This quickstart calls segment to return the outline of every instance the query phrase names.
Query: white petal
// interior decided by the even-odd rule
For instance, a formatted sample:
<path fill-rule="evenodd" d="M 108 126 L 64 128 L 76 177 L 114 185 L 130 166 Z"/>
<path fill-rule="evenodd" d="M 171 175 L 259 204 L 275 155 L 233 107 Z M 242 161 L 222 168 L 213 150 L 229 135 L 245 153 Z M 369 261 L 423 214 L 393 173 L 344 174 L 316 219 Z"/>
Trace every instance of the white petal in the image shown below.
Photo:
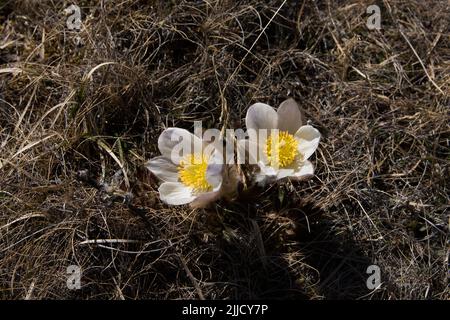
<path fill-rule="evenodd" d="M 292 163 L 288 166 L 281 168 L 277 171 L 277 180 L 284 179 L 282 178 L 294 176 L 296 172 L 301 170 L 301 165 L 302 167 L 303 163 L 302 157 L 296 157 Z"/>
<path fill-rule="evenodd" d="M 260 169 L 260 174 L 267 176 L 277 176 L 279 169 L 278 170 L 272 167 L 267 165 L 261 161 L 258 164 L 258 165 Z"/>
<path fill-rule="evenodd" d="M 311 162 L 307 160 L 303 162 L 299 161 L 295 161 L 289 168 L 286 168 L 280 169 L 277 175 L 277 180 L 284 179 L 282 178 L 290 177 L 295 178 L 299 180 L 312 177 L 314 174 L 314 168 Z"/>
<path fill-rule="evenodd" d="M 275 179 L 279 180 L 288 177 L 294 176 L 295 170 L 293 169 L 280 169 L 280 170 L 277 175 L 277 178 Z"/>
<path fill-rule="evenodd" d="M 299 128 L 299 130 L 295 133 L 295 137 L 298 142 L 298 150 L 303 156 L 303 160 L 307 160 L 315 151 L 318 147 L 321 135 L 318 130 L 313 127 L 309 125 L 306 125 Z"/>
<path fill-rule="evenodd" d="M 251 105 L 247 111 L 246 118 L 246 124 L 247 130 L 254 129 L 254 130 L 265 129 L 276 129 L 278 124 L 278 116 L 275 110 L 270 106 L 266 104 L 260 103 L 256 103 Z"/>
<path fill-rule="evenodd" d="M 298 179 L 299 180 L 306 179 L 312 177 L 314 174 L 314 167 L 312 163 L 310 161 L 306 160 L 299 169 L 299 170 L 295 172 L 294 177 Z"/>
<path fill-rule="evenodd" d="M 176 182 L 163 182 L 159 188 L 160 199 L 167 204 L 172 205 L 181 205 L 186 204 L 191 202 L 196 198 L 193 194 L 193 190 L 185 186 L 184 184 Z"/>
<path fill-rule="evenodd" d="M 178 164 L 181 157 L 191 153 L 198 153 L 202 152 L 202 140 L 188 131 L 183 129 L 172 127 L 164 130 L 159 137 L 158 142 L 158 147 L 162 155 L 167 158 L 171 160 L 173 163 Z"/>
<path fill-rule="evenodd" d="M 281 103 L 281 104 L 277 111 L 278 117 L 278 129 L 283 131 L 287 131 L 292 134 L 295 134 L 302 124 L 302 115 L 300 109 L 298 105 L 294 99 L 290 98 Z"/>
<path fill-rule="evenodd" d="M 162 181 L 171 182 L 178 182 L 179 174 L 176 166 L 168 159 L 162 156 L 158 156 L 148 161 L 144 166 L 148 169 Z"/>

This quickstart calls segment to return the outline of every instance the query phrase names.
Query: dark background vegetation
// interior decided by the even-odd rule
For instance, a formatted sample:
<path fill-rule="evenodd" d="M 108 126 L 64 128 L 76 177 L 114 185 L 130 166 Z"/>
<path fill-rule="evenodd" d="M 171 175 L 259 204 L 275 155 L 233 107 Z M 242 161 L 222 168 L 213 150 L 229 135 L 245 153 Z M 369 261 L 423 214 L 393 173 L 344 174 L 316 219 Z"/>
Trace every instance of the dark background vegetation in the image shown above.
<path fill-rule="evenodd" d="M 447 299 L 449 176 L 449 117 L 450 61 L 449 2 L 436 0 L 334 1 L 328 0 L 271 1 L 184 1 L 166 0 L 75 1 L 81 7 L 83 23 L 80 32 L 68 30 L 64 13 L 71 1 L 0 0 L 0 299 L 186 299 L 261 299 Z M 246 110 L 254 102 L 264 102 L 275 106 L 288 97 L 296 98 L 308 119 L 324 136 L 313 160 L 317 175 L 308 182 L 288 182 L 266 188 L 232 203 L 221 202 L 208 210 L 193 210 L 187 207 L 168 207 L 160 202 L 157 192 L 158 182 L 142 167 L 146 160 L 159 154 L 155 143 L 164 126 L 177 126 L 192 130 L 194 120 L 203 120 L 204 127 L 242 128 Z M 66 289 L 66 269 L 70 264 L 83 267 L 82 289 L 73 291 Z M 367 6 L 376 3 L 381 7 L 382 22 L 380 31 L 367 29 Z M 383 284 L 377 291 L 366 289 L 367 266 L 379 265 Z"/>

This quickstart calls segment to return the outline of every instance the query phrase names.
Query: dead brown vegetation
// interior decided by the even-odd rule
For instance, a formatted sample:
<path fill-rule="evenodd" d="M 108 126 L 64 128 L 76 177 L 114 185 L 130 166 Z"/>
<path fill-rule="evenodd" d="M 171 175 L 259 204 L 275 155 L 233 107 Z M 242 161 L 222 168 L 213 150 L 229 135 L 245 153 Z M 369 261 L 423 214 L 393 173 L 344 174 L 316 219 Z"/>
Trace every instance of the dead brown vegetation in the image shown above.
<path fill-rule="evenodd" d="M 366 9 L 373 1 L 254 1 L 160 1 L 126 0 L 114 2 L 80 0 L 83 26 L 79 32 L 67 30 L 64 11 L 69 1 L 0 1 L 0 297 L 4 299 L 77 298 L 103 299 L 254 298 L 297 299 L 363 298 L 368 299 L 448 299 L 447 279 L 448 249 L 449 164 L 450 14 L 448 1 L 388 0 L 378 2 L 382 10 L 382 31 L 368 30 Z M 246 108 L 258 100 L 276 106 L 287 97 L 294 97 L 303 108 L 307 117 L 324 135 L 315 159 L 316 177 L 310 181 L 273 186 L 233 203 L 221 202 L 208 211 L 164 206 L 157 197 L 158 182 L 142 167 L 145 160 L 157 155 L 156 140 L 163 127 L 174 125 L 192 130 L 194 120 L 203 120 L 204 127 L 233 128 L 242 127 Z M 83 267 L 82 290 L 69 291 L 66 286 L 66 267 L 74 264 Z M 366 288 L 366 268 L 374 263 L 381 267 L 383 287 L 373 293 Z"/>

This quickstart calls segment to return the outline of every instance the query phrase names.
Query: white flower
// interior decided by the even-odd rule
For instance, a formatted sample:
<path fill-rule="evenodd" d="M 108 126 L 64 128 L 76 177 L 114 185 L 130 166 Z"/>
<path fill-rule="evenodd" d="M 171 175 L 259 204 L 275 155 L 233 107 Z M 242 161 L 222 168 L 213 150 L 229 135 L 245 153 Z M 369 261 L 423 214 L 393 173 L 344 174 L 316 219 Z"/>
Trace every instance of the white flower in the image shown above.
<path fill-rule="evenodd" d="M 267 104 L 257 103 L 251 106 L 248 110 L 246 116 L 247 131 L 254 130 L 255 135 L 249 135 L 250 139 L 249 144 L 257 144 L 257 148 L 259 155 L 257 160 L 260 171 L 256 178 L 257 182 L 263 184 L 270 180 L 277 180 L 289 177 L 300 180 L 310 177 L 314 174 L 314 168 L 312 164 L 308 159 L 314 153 L 318 146 L 321 136 L 318 130 L 309 125 L 302 126 L 302 114 L 296 102 L 292 99 L 288 99 L 281 104 L 277 111 Z"/>
<path fill-rule="evenodd" d="M 223 163 L 221 154 L 215 148 L 207 148 L 207 144 L 203 142 L 200 138 L 188 132 L 187 130 L 178 128 L 168 128 L 162 132 L 158 140 L 158 147 L 162 155 L 154 158 L 150 160 L 146 163 L 146 167 L 163 182 L 158 189 L 161 201 L 171 205 L 181 205 L 191 203 L 191 205 L 197 207 L 204 206 L 213 201 L 218 199 L 222 183 L 222 177 Z M 183 141 L 186 144 L 194 147 L 188 149 L 194 152 L 177 155 L 176 150 L 183 139 Z"/>

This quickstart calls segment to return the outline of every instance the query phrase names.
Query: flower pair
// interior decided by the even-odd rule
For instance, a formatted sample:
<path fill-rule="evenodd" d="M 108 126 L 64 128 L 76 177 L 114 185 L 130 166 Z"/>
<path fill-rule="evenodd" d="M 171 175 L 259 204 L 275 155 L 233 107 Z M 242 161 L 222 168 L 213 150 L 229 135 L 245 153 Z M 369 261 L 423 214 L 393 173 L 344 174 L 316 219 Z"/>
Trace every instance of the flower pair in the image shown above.
<path fill-rule="evenodd" d="M 147 162 L 146 167 L 163 182 L 159 188 L 160 197 L 163 202 L 173 205 L 180 205 L 190 203 L 195 207 L 202 207 L 218 199 L 232 189 L 237 187 L 238 178 L 230 176 L 230 170 L 224 164 L 224 156 L 221 149 L 211 142 L 205 141 L 183 129 L 177 128 L 167 128 L 160 136 L 158 140 L 158 147 L 162 155 Z M 277 111 L 267 104 L 257 103 L 253 105 L 248 109 L 245 120 L 247 129 L 254 134 L 248 134 L 248 139 L 238 141 L 238 147 L 246 146 L 252 151 L 249 157 L 253 159 L 260 169 L 254 179 L 256 183 L 263 184 L 289 177 L 298 180 L 313 176 L 314 170 L 313 165 L 308 159 L 317 149 L 320 139 L 320 134 L 318 130 L 309 125 L 302 126 L 302 114 L 296 102 L 292 99 L 288 99 L 281 104 Z"/>

